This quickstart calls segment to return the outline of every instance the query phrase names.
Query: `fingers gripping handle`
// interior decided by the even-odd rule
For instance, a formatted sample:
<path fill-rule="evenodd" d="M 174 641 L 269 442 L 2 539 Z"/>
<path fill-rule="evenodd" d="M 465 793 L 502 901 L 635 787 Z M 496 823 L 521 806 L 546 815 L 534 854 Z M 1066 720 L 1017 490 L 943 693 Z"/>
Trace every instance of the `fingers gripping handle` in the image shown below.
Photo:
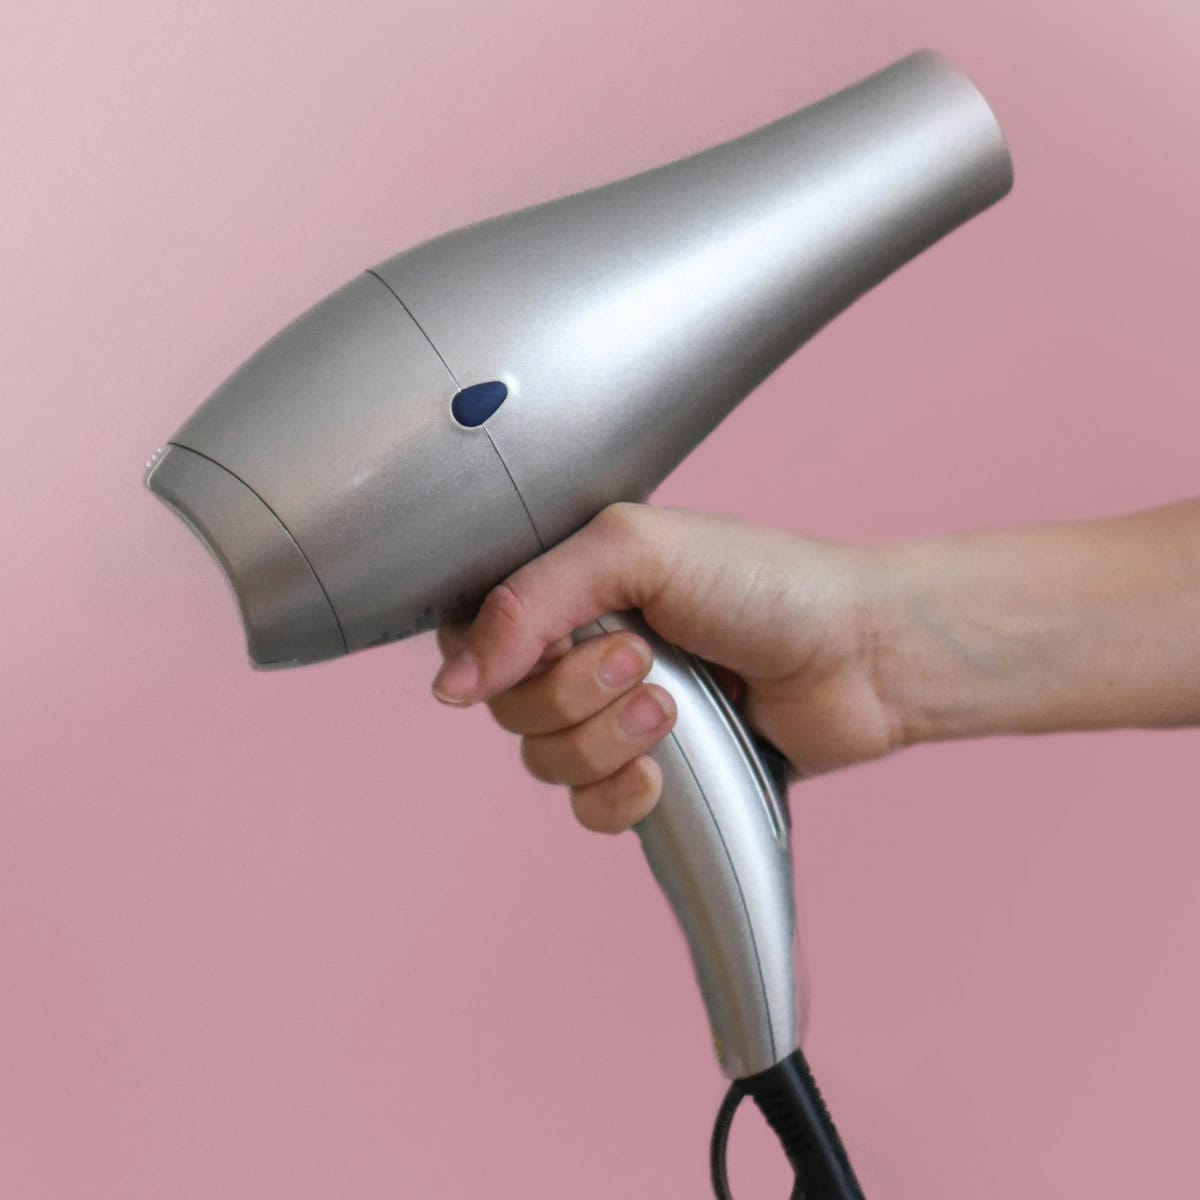
<path fill-rule="evenodd" d="M 794 958 L 794 907 L 788 819 L 783 789 L 757 749 L 751 734 L 699 660 L 658 638 L 637 613 L 608 614 L 575 634 L 577 640 L 622 629 L 637 633 L 650 644 L 655 659 L 647 680 L 665 688 L 675 700 L 678 716 L 673 730 L 653 752 L 663 776 L 662 796 L 651 814 L 635 826 L 654 876 L 673 907 L 688 942 L 722 1070 L 732 1080 L 770 1068 L 798 1047 Z"/>

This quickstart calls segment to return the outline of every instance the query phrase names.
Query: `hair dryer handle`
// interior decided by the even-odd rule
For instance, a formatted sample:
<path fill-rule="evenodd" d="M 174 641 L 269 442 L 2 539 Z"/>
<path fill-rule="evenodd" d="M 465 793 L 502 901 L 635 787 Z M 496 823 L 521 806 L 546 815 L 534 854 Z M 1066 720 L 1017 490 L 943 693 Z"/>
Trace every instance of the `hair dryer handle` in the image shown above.
<path fill-rule="evenodd" d="M 788 814 L 782 774 L 764 756 L 766 749 L 747 728 L 701 660 L 665 642 L 652 631 L 637 612 L 608 614 L 575 634 L 576 641 L 621 629 L 633 630 L 650 644 L 655 659 L 647 679 L 669 691 L 678 707 L 675 727 L 653 752 L 663 776 L 662 796 L 651 814 L 635 826 L 653 874 L 669 900 L 686 935 L 722 1070 L 731 1080 L 771 1068 L 798 1047 L 794 941 L 795 922 Z"/>

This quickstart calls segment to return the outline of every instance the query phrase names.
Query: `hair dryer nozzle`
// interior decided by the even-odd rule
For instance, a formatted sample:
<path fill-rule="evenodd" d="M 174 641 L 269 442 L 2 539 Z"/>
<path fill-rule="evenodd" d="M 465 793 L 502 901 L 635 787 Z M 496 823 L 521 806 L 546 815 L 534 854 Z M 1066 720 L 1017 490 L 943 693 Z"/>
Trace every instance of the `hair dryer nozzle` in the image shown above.
<path fill-rule="evenodd" d="M 517 491 L 483 428 L 465 427 L 452 412 L 458 385 L 402 303 L 378 277 L 365 271 L 297 317 L 228 378 L 171 438 L 169 450 L 150 470 L 148 484 L 199 532 L 226 571 L 241 606 L 251 660 L 257 665 L 296 665 L 316 662 L 465 618 L 489 587 L 540 549 Z"/>
<path fill-rule="evenodd" d="M 234 475 L 208 458 L 182 447 L 170 445 L 153 459 L 146 477 L 147 487 L 167 503 L 197 534 L 221 566 L 234 591 L 243 620 L 250 659 L 256 667 L 286 666 L 345 653 L 345 642 L 336 617 L 322 586 L 293 538 L 261 498 Z"/>

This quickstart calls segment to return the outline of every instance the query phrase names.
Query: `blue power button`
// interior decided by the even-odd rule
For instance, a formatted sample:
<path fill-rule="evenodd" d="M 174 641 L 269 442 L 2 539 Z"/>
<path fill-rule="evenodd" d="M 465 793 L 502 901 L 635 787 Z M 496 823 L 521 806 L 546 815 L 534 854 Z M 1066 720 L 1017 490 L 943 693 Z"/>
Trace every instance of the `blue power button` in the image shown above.
<path fill-rule="evenodd" d="M 451 404 L 452 415 L 459 424 L 468 427 L 475 427 L 481 425 L 493 415 L 505 400 L 508 394 L 506 385 L 500 381 L 490 381 L 469 386 L 459 391 L 454 397 Z"/>

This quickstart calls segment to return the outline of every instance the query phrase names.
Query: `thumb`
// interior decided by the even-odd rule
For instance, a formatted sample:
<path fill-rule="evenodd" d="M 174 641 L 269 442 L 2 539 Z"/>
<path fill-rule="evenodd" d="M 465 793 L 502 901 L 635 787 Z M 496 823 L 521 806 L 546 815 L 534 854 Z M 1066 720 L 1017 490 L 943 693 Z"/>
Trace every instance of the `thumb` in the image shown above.
<path fill-rule="evenodd" d="M 435 677 L 432 691 L 443 702 L 464 705 L 491 698 L 522 680 L 557 642 L 607 612 L 647 607 L 667 577 L 668 567 L 662 542 L 652 536 L 653 511 L 644 505 L 621 503 L 609 506 L 569 538 L 516 571 L 488 593 L 476 617 L 458 640 L 457 648 Z"/>

